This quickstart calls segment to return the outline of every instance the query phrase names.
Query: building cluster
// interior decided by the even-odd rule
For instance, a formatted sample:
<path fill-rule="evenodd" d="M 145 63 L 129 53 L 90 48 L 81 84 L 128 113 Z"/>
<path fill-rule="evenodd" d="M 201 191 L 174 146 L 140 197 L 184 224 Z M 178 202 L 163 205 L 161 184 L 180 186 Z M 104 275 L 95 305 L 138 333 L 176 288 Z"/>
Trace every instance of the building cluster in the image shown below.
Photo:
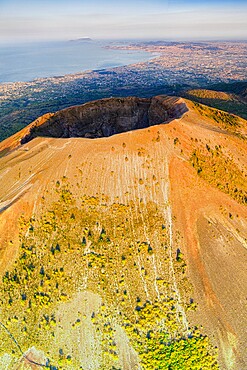
<path fill-rule="evenodd" d="M 176 42 L 149 42 L 137 44 L 112 46 L 110 47 L 132 50 L 141 50 L 153 53 L 153 58 L 146 62 L 105 70 L 89 71 L 68 75 L 49 78 L 42 78 L 29 82 L 19 82 L 4 84 L 0 84 L 0 105 L 6 109 L 12 105 L 21 108 L 36 102 L 54 101 L 80 94 L 91 97 L 100 90 L 102 94 L 116 91 L 120 93 L 125 90 L 135 88 L 143 89 L 152 87 L 167 86 L 201 87 L 206 87 L 215 83 L 246 80 L 246 65 L 247 43 L 243 42 L 206 42 L 202 43 Z M 3 114 L 7 113 L 3 109 Z"/>

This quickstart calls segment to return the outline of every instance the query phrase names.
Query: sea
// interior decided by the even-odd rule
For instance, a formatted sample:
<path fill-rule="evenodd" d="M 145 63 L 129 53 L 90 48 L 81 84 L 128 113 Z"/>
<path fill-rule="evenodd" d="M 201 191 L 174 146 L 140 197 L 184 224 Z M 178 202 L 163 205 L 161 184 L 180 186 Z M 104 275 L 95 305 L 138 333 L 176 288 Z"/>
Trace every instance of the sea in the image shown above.
<path fill-rule="evenodd" d="M 11 45 L 0 45 L 0 83 L 17 82 L 22 82 L 31 81 L 38 78 L 61 76 L 71 74 L 92 70 L 106 69 L 116 67 L 147 61 L 153 58 L 153 54 L 142 51 L 123 50 L 106 48 L 109 43 L 102 41 L 85 41 L 76 40 L 72 41 L 41 42 Z"/>

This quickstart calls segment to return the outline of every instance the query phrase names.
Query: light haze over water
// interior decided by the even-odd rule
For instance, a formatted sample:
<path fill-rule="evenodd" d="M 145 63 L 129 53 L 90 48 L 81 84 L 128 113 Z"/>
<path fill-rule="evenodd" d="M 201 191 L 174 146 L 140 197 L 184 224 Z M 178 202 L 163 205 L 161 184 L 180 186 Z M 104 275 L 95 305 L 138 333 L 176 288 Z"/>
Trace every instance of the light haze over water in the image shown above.
<path fill-rule="evenodd" d="M 116 50 L 103 48 L 107 44 L 103 42 L 73 41 L 58 41 L 54 42 L 42 42 L 11 45 L 0 45 L 0 83 L 23 81 L 30 81 L 38 78 L 58 76 L 80 72 L 88 70 L 103 69 L 131 64 L 146 61 L 152 58 L 152 54 L 141 51 Z"/>

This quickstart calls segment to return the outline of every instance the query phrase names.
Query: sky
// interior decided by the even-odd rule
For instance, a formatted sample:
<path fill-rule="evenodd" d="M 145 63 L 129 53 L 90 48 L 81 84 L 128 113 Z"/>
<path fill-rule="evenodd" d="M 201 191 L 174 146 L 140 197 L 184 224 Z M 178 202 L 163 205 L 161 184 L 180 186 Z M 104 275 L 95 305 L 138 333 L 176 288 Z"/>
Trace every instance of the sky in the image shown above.
<path fill-rule="evenodd" d="M 87 37 L 94 39 L 137 39 L 188 40 L 247 40 L 247 0 L 123 0 L 18 0 L 0 0 L 0 42 L 18 42 L 38 40 L 66 40 Z"/>

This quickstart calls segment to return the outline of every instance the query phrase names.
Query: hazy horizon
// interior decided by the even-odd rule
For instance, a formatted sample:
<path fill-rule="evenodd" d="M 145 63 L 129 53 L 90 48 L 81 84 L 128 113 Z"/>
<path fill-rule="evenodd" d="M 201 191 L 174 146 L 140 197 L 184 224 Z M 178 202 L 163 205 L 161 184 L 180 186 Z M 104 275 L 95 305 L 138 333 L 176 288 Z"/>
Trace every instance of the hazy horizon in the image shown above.
<path fill-rule="evenodd" d="M 64 0 L 38 0 L 34 2 L 30 0 L 0 0 L 0 43 L 15 42 L 68 40 L 83 37 L 89 37 L 93 39 L 109 39 L 113 40 L 124 39 L 162 39 L 170 41 L 178 41 L 237 40 L 247 40 L 247 5 L 245 0 L 234 1 L 230 0 L 204 0 L 200 2 L 193 0 L 188 1 L 180 0 L 153 0 L 151 4 L 148 0 L 118 2 L 117 4 L 111 0 L 103 1 L 93 0 L 89 3 L 83 0 L 72 0 L 68 3 Z"/>

